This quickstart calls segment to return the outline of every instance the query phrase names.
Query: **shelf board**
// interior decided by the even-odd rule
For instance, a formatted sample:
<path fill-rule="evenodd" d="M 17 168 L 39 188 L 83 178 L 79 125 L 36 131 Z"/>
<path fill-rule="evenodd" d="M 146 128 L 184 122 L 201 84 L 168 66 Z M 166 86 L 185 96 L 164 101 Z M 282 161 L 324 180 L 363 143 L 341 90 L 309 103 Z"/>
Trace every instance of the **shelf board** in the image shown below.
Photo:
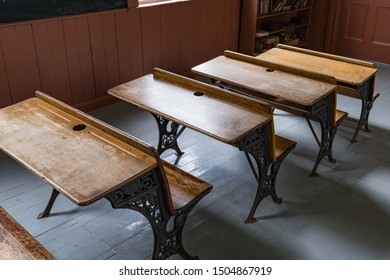
<path fill-rule="evenodd" d="M 279 29 L 274 31 L 268 31 L 269 35 L 271 35 L 284 32 L 286 30 L 282 28 L 283 29 Z M 307 23 L 304 24 L 296 25 L 294 26 L 294 30 L 298 28 L 307 27 L 310 25 Z M 256 38 L 264 37 L 266 36 L 256 36 Z"/>
<path fill-rule="evenodd" d="M 260 20 L 276 16 L 280 16 L 284 15 L 293 14 L 300 11 L 310 10 L 312 8 L 309 6 L 304 7 L 295 9 L 292 9 L 285 11 L 274 12 L 261 15 L 258 16 L 257 19 Z"/>

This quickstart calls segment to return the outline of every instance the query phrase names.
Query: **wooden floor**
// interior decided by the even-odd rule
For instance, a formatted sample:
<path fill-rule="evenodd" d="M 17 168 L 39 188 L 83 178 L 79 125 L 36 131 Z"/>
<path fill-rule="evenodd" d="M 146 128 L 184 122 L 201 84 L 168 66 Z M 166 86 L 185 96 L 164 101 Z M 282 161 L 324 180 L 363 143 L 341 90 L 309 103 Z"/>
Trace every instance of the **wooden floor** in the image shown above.
<path fill-rule="evenodd" d="M 308 177 L 314 162 L 318 147 L 304 119 L 279 111 L 275 111 L 276 133 L 298 142 L 297 148 L 284 161 L 277 180 L 277 192 L 284 199 L 281 205 L 274 204 L 271 199 L 264 200 L 255 214 L 259 221 L 254 224 L 243 224 L 254 196 L 256 184 L 244 154 L 234 148 L 187 129 L 180 138 L 180 146 L 185 153 L 176 164 L 183 169 L 213 184 L 215 188 L 196 207 L 189 218 L 184 233 L 184 243 L 188 251 L 205 259 L 390 259 L 390 66 L 378 65 L 379 69 L 376 82 L 376 90 L 382 94 L 374 105 L 370 119 L 372 134 L 361 132 L 358 138 L 359 143 L 349 144 L 354 130 L 354 123 L 347 120 L 340 127 L 335 139 L 334 152 L 337 163 L 333 164 L 325 160 L 319 165 L 319 177 Z M 128 210 L 113 210 L 105 199 L 90 206 L 79 208 L 60 195 L 53 209 L 53 216 L 39 220 L 35 218 L 43 208 L 49 196 L 51 188 L 5 155 L 0 153 L 0 205 L 34 236 L 58 259 L 150 259 L 152 247 L 152 232 L 145 218 L 136 212 Z M 152 116 L 127 104 L 121 102 L 89 113 L 153 145 L 157 144 L 157 127 Z M 360 111 L 360 101 L 339 96 L 338 107 L 356 118 Z M 177 159 L 171 151 L 161 156 L 171 163 Z"/>

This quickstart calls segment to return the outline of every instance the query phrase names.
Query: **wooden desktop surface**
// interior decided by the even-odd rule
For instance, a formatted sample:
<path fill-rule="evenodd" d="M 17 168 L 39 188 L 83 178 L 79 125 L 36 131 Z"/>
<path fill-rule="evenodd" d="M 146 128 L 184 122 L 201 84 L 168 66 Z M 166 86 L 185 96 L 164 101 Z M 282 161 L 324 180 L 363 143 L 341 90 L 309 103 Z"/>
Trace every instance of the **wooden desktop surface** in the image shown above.
<path fill-rule="evenodd" d="M 374 75 L 378 71 L 373 64 L 351 59 L 349 60 L 342 57 L 330 55 L 313 51 L 307 52 L 303 50 L 295 50 L 293 47 L 291 50 L 280 47 L 275 47 L 257 56 L 258 59 L 269 62 L 282 64 L 287 66 L 320 73 L 334 77 L 339 82 L 350 84 L 356 86 L 363 83 Z"/>
<path fill-rule="evenodd" d="M 32 98 L 0 110 L 0 148 L 9 155 L 78 205 L 87 205 L 103 197 L 108 193 L 122 186 L 133 179 L 153 169 L 157 164 L 155 158 L 110 135 L 70 114 L 63 111 L 38 98 Z M 72 129 L 79 124 L 85 124 L 86 128 L 79 131 Z"/>
<path fill-rule="evenodd" d="M 241 60 L 239 55 L 235 58 L 227 56 L 230 52 L 225 52 L 225 56 L 219 56 L 204 63 L 192 68 L 192 72 L 204 76 L 218 80 L 246 89 L 261 93 L 272 97 L 282 99 L 286 101 L 305 106 L 310 106 L 335 90 L 335 84 L 313 79 L 260 65 L 253 63 L 256 59 L 254 57 L 251 62 Z"/>
<path fill-rule="evenodd" d="M 137 79 L 115 87 L 109 90 L 109 94 L 130 103 L 135 105 L 140 108 L 184 126 L 205 134 L 218 140 L 230 144 L 235 144 L 242 136 L 272 120 L 272 115 L 261 110 L 261 105 L 255 101 L 246 100 L 238 95 L 233 93 L 217 89 L 205 84 L 194 81 L 159 69 L 155 69 L 154 74 L 147 75 Z"/>

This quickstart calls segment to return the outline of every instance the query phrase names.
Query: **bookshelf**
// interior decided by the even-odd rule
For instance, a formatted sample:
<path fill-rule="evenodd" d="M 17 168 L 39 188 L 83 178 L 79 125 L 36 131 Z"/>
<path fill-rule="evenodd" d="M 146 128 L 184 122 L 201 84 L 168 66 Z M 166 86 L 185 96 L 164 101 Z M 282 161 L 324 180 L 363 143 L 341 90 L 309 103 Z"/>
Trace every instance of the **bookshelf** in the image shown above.
<path fill-rule="evenodd" d="M 313 0 L 244 0 L 242 4 L 241 25 L 239 45 L 239 52 L 251 55 L 256 55 L 273 47 L 278 43 L 282 43 L 300 47 L 306 47 L 307 32 L 310 24 L 310 19 L 311 5 Z"/>

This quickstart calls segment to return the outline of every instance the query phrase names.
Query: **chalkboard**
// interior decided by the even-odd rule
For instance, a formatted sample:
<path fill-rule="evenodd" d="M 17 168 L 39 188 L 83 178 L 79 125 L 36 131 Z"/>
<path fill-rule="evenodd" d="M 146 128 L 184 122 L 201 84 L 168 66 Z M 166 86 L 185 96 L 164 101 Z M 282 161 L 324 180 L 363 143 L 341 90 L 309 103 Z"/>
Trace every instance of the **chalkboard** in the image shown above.
<path fill-rule="evenodd" d="M 68 15 L 77 14 L 121 8 L 126 7 L 127 0 L 0 0 L 0 23 L 28 20 Z"/>

